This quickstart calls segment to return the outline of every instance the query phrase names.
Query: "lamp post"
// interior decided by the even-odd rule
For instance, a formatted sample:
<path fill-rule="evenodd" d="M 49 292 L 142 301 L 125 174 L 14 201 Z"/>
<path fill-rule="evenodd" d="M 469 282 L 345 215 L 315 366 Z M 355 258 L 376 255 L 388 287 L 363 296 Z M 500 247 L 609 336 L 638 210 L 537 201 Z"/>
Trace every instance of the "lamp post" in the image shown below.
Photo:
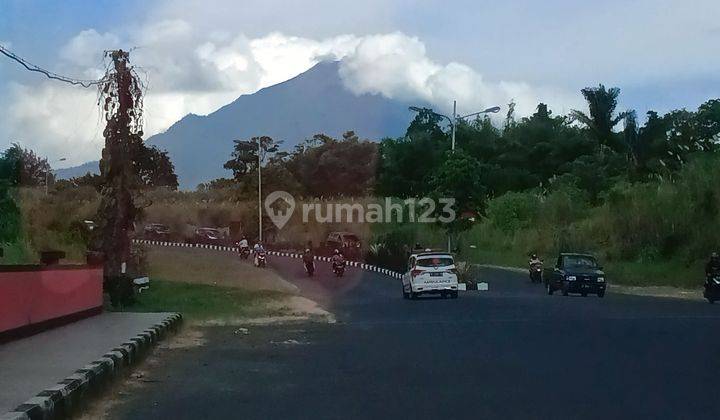
<path fill-rule="evenodd" d="M 262 243 L 262 198 L 261 175 L 262 152 L 261 147 L 261 140 L 262 139 L 258 138 L 258 207 L 259 221 L 258 219 L 259 227 L 259 238 L 258 243 Z"/>
<path fill-rule="evenodd" d="M 51 172 L 54 172 L 51 165 L 52 164 L 65 161 L 67 160 L 64 157 L 52 162 L 49 164 L 50 168 L 47 172 L 46 170 L 45 179 L 45 194 L 47 197 L 48 193 L 48 190 L 49 176 Z"/>
<path fill-rule="evenodd" d="M 488 108 L 482 111 L 476 112 L 462 116 L 457 115 L 456 105 L 456 101 L 453 101 L 453 111 L 452 118 L 443 114 L 438 113 L 431 110 L 433 109 L 422 108 L 414 106 L 410 106 L 408 110 L 416 112 L 430 111 L 432 114 L 445 119 L 450 123 L 451 129 L 451 150 L 454 151 L 455 149 L 456 127 L 458 121 L 466 119 L 466 118 L 482 114 L 495 113 L 500 112 L 500 107 L 496 106 Z"/>
<path fill-rule="evenodd" d="M 447 119 L 451 127 L 451 151 L 454 152 L 455 148 L 456 130 L 457 122 L 466 119 L 466 118 L 483 114 L 496 113 L 500 111 L 500 107 L 496 106 L 488 108 L 482 111 L 476 112 L 461 116 L 457 115 L 456 101 L 454 99 L 453 104 L 453 111 L 452 118 L 446 115 L 435 112 L 430 109 L 413 106 L 408 107 L 410 111 L 417 112 L 429 111 L 436 116 Z M 448 231 L 447 240 L 448 253 L 452 251 L 451 245 L 452 245 L 450 233 Z"/>

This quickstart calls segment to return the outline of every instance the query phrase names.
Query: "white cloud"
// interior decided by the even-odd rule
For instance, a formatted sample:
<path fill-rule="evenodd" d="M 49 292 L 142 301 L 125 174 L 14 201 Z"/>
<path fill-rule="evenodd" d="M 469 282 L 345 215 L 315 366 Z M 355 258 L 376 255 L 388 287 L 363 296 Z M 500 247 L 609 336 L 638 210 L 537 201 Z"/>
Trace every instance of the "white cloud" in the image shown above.
<path fill-rule="evenodd" d="M 260 85 L 267 86 L 281 82 L 305 71 L 322 59 L 328 59 L 337 60 L 349 54 L 355 47 L 359 41 L 354 35 L 342 35 L 318 41 L 311 39 L 292 36 L 288 37 L 280 33 L 276 32 L 264 37 L 252 40 L 250 44 L 252 55 L 262 70 L 263 75 Z"/>
<path fill-rule="evenodd" d="M 60 51 L 60 57 L 65 60 L 67 65 L 86 69 L 85 76 L 89 78 L 97 78 L 102 77 L 102 74 L 97 74 L 102 70 L 97 67 L 101 59 L 104 50 L 111 50 L 121 47 L 121 43 L 119 37 L 111 33 L 99 34 L 94 28 L 82 31 L 70 40 Z"/>
<path fill-rule="evenodd" d="M 13 106 L 8 107 L 6 113 L 9 142 L 16 142 L 39 153 L 53 161 L 63 157 L 68 159 L 69 163 L 81 163 L 91 160 L 96 160 L 103 144 L 102 135 L 104 124 L 98 110 L 95 92 L 48 80 L 32 86 L 13 84 L 9 88 Z"/>
<path fill-rule="evenodd" d="M 355 93 L 379 93 L 391 98 L 406 100 L 423 100 L 444 111 L 448 111 L 456 99 L 461 112 L 472 112 L 481 110 L 491 106 L 504 105 L 513 99 L 517 104 L 516 111 L 518 115 L 530 115 L 540 101 L 548 102 L 552 105 L 565 107 L 582 105 L 577 96 L 558 89 L 536 88 L 525 83 L 508 81 L 492 82 L 487 81 L 477 72 L 468 66 L 454 62 L 443 65 L 432 60 L 428 56 L 424 45 L 419 39 L 398 33 L 363 37 L 355 49 L 344 58 L 340 67 L 340 74 L 347 86 Z"/>
<path fill-rule="evenodd" d="M 519 114 L 530 114 L 539 101 L 549 102 L 551 106 L 577 104 L 579 95 L 568 95 L 555 89 L 540 89 L 521 82 L 487 81 L 482 75 L 466 65 L 454 62 L 443 64 L 429 58 L 424 44 L 420 39 L 397 32 L 385 34 L 359 36 L 348 34 L 317 39 L 286 35 L 274 32 L 255 38 L 219 31 L 201 31 L 184 20 L 175 19 L 155 22 L 144 26 L 129 40 L 112 33 L 100 33 L 93 29 L 83 30 L 67 42 L 60 52 L 63 73 L 98 79 L 104 70 L 101 59 L 103 50 L 123 45 L 138 46 L 131 52 L 131 62 L 149 82 L 145 104 L 146 137 L 164 130 L 187 113 L 207 114 L 232 101 L 237 97 L 296 76 L 323 59 L 341 59 L 341 76 L 348 88 L 357 94 L 374 93 L 397 99 L 425 101 L 446 112 L 456 98 L 461 112 L 470 112 L 494 105 L 505 105 L 514 97 Z M 102 147 L 102 125 L 98 131 L 96 92 L 51 81 L 31 85 L 15 85 L 10 91 L 11 112 L 0 118 L 9 139 L 19 138 L 42 155 L 55 156 L 66 154 L 70 165 L 97 158 Z"/>

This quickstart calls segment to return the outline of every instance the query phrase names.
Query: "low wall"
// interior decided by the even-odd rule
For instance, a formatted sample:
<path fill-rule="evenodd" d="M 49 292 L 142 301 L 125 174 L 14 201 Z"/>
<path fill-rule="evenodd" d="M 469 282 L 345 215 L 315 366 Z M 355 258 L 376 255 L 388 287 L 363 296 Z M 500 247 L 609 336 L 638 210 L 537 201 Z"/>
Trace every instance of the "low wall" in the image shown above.
<path fill-rule="evenodd" d="M 75 266 L 0 266 L 0 338 L 19 331 L 29 331 L 36 328 L 48 327 L 54 321 L 60 321 L 69 317 L 88 315 L 101 312 L 103 300 L 102 288 L 103 284 L 103 272 L 101 267 Z"/>

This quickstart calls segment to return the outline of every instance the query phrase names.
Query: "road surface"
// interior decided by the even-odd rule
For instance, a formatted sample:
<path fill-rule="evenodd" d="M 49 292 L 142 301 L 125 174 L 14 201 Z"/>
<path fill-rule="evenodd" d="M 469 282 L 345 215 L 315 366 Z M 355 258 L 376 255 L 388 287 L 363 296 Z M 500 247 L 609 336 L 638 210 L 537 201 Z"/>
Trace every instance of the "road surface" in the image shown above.
<path fill-rule="evenodd" d="M 153 372 L 153 380 L 114 409 L 112 417 L 119 419 L 184 418 L 309 419 L 454 418 L 481 419 L 616 419 L 661 418 L 720 419 L 720 305 L 689 301 L 611 294 L 605 297 L 547 296 L 541 286 L 531 285 L 523 274 L 487 269 L 482 276 L 490 285 L 490 292 L 468 292 L 455 299 L 402 300 L 399 282 L 376 274 L 351 271 L 344 279 L 333 279 L 328 266 L 319 266 L 317 280 L 306 280 L 300 262 L 274 258 L 271 263 L 306 294 L 336 314 L 338 323 L 251 327 L 249 336 L 237 335 L 232 327 L 213 327 L 206 330 L 207 345 L 182 352 L 171 352 Z"/>

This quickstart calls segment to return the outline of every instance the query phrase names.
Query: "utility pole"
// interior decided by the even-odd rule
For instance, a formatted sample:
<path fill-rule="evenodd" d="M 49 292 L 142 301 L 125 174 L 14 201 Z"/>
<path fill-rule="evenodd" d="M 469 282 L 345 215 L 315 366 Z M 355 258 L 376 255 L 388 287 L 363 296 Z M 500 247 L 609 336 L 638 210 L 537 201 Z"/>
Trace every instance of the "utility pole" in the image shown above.
<path fill-rule="evenodd" d="M 457 123 L 456 106 L 456 100 L 454 100 L 453 103 L 453 113 L 451 123 L 451 128 L 452 132 L 451 137 L 451 150 L 453 153 L 455 149 L 456 127 Z"/>
<path fill-rule="evenodd" d="M 262 221 L 262 203 L 261 168 L 262 159 L 261 138 L 258 138 L 258 211 L 259 219 L 258 217 L 259 229 L 259 243 L 262 243 L 263 238 L 262 237 L 262 230 L 263 226 Z"/>

